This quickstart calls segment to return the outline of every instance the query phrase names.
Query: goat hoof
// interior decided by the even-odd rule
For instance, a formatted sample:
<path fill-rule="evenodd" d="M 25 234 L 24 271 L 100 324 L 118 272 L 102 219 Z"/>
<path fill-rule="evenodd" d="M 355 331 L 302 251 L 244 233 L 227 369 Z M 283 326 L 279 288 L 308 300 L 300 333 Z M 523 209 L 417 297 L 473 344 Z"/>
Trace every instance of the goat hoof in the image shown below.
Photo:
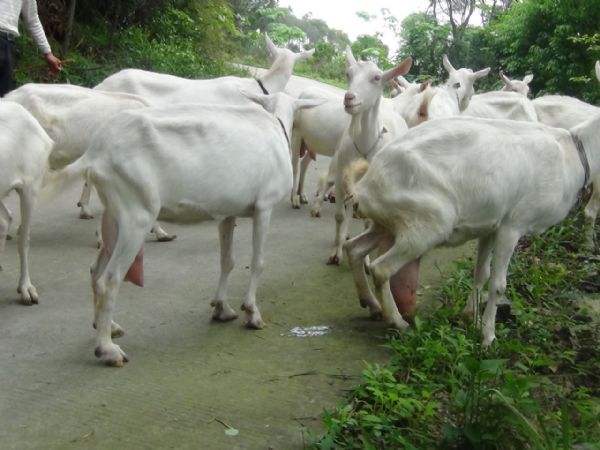
<path fill-rule="evenodd" d="M 31 283 L 27 283 L 22 285 L 17 288 L 17 293 L 21 294 L 21 302 L 25 305 L 39 304 L 39 297 L 36 289 Z"/>
<path fill-rule="evenodd" d="M 338 256 L 336 255 L 332 256 L 331 256 L 327 262 L 327 265 L 340 265 L 340 260 Z"/>
<path fill-rule="evenodd" d="M 256 330 L 264 328 L 264 323 L 262 319 L 261 315 L 257 308 L 248 305 L 242 304 L 241 308 L 246 314 L 247 319 L 244 324 L 246 328 L 250 329 L 254 329 Z"/>
<path fill-rule="evenodd" d="M 311 217 L 316 218 L 322 217 L 321 216 L 321 215 L 320 211 L 312 210 L 310 212 Z"/>
<path fill-rule="evenodd" d="M 259 330 L 264 328 L 264 324 L 263 320 L 260 317 L 256 319 L 250 319 L 245 322 L 245 327 L 249 329 Z"/>
<path fill-rule="evenodd" d="M 129 360 L 127 356 L 123 350 L 119 346 L 114 344 L 110 344 L 110 346 L 106 347 L 97 346 L 94 352 L 95 356 L 101 360 L 105 364 L 109 366 L 116 367 L 123 367 L 124 363 L 127 363 Z"/>
<path fill-rule="evenodd" d="M 214 309 L 212 319 L 216 321 L 223 322 L 234 320 L 238 318 L 238 314 L 226 303 L 217 301 L 210 302 Z"/>
<path fill-rule="evenodd" d="M 300 197 L 300 203 L 303 204 L 308 204 L 308 200 L 305 194 L 301 194 Z"/>
<path fill-rule="evenodd" d="M 407 330 L 410 326 L 400 315 L 399 317 L 386 319 L 386 321 L 390 328 L 393 328 L 399 331 L 403 331 Z"/>
<path fill-rule="evenodd" d="M 164 234 L 166 235 L 157 236 L 157 241 L 160 242 L 169 242 L 175 240 L 177 237 L 177 235 Z"/>
<path fill-rule="evenodd" d="M 336 198 L 335 195 L 329 195 L 328 197 L 328 201 L 333 204 L 337 203 L 336 202 Z"/>
<path fill-rule="evenodd" d="M 91 214 L 86 212 L 81 211 L 83 212 L 80 212 L 79 218 L 85 220 L 89 220 L 94 218 L 95 217 Z"/>

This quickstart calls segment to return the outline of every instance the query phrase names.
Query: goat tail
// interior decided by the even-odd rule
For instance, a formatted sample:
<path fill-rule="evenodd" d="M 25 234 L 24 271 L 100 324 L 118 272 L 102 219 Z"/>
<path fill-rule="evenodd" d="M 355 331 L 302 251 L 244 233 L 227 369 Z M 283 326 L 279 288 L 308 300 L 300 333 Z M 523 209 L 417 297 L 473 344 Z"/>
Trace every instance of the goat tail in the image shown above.
<path fill-rule="evenodd" d="M 42 184 L 41 199 L 46 200 L 50 199 L 56 196 L 59 192 L 67 189 L 77 181 L 83 178 L 88 179 L 89 177 L 89 163 L 85 154 L 70 165 L 58 170 L 48 169 L 44 176 Z"/>
<path fill-rule="evenodd" d="M 351 163 L 350 165 L 344 172 L 343 180 L 344 184 L 344 188 L 347 194 L 348 198 L 353 198 L 355 193 L 355 186 L 358 181 L 363 177 L 368 170 L 370 165 L 368 161 L 364 159 L 360 159 Z"/>

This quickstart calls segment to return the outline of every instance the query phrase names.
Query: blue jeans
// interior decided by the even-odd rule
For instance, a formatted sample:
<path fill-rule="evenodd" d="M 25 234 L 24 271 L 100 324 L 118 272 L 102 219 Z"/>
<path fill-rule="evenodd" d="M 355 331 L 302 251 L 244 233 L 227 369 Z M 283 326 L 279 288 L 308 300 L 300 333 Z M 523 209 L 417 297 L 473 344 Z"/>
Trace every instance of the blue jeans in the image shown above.
<path fill-rule="evenodd" d="M 13 88 L 14 51 L 14 40 L 3 32 L 0 32 L 0 97 L 4 96 L 7 93 Z"/>

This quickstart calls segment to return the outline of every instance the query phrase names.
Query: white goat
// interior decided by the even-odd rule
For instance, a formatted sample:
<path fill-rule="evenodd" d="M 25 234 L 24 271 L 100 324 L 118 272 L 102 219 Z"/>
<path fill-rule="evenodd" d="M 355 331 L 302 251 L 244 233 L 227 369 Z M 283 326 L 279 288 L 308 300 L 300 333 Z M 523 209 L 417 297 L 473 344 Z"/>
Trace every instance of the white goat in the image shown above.
<path fill-rule="evenodd" d="M 478 79 L 488 75 L 490 67 L 474 72 L 471 69 L 461 68 L 457 70 L 451 64 L 446 55 L 443 55 L 443 65 L 450 76 L 443 86 L 437 88 L 437 93 L 433 97 L 429 106 L 429 117 L 434 118 L 449 117 L 457 115 L 468 107 L 470 100 L 474 93 L 474 84 Z"/>
<path fill-rule="evenodd" d="M 292 147 L 294 178 L 294 186 L 291 197 L 292 207 L 298 209 L 302 203 L 308 203 L 303 191 L 305 177 L 311 158 L 305 156 L 299 169 L 298 164 L 302 150 L 307 149 L 316 154 L 333 157 L 340 139 L 350 123 L 350 116 L 344 114 L 343 95 L 335 95 L 331 93 L 325 93 L 321 90 L 313 88 L 302 92 L 299 98 L 328 98 L 327 102 L 313 109 L 299 111 L 295 117 L 292 141 Z M 397 78 L 405 88 L 403 92 L 392 99 L 382 98 L 381 103 L 387 109 L 395 109 L 409 108 L 404 106 L 408 98 L 412 98 L 416 91 L 422 90 L 425 84 L 416 84 L 410 83 L 401 76 Z M 320 210 L 323 200 L 323 193 L 333 186 L 334 182 L 336 166 L 335 158 L 333 158 L 328 169 L 328 174 L 322 176 L 311 208 L 311 216 L 320 218 Z"/>
<path fill-rule="evenodd" d="M 393 109 L 389 103 L 382 103 L 382 95 L 385 84 L 393 77 L 406 74 L 412 65 L 412 58 L 407 58 L 396 67 L 383 72 L 373 63 L 369 61 L 356 61 L 349 47 L 346 51 L 348 88 L 343 101 L 344 109 L 351 117 L 349 126 L 344 132 L 336 150 L 337 166 L 335 182 L 336 201 L 335 212 L 336 227 L 334 245 L 328 264 L 339 264 L 342 257 L 342 246 L 348 230 L 348 225 L 351 208 L 345 208 L 346 189 L 342 179 L 344 171 L 354 160 L 362 158 L 369 160 L 389 141 L 405 132 L 408 128 L 405 122 Z"/>
<path fill-rule="evenodd" d="M 360 214 L 375 222 L 371 229 L 347 243 L 346 247 L 355 275 L 359 298 L 373 298 L 364 281 L 363 259 L 384 237 L 395 241 L 391 249 L 370 264 L 377 295 L 382 304 L 384 318 L 400 330 L 409 326 L 398 312 L 389 289 L 389 277 L 407 263 L 439 245 L 457 245 L 472 239 L 479 239 L 479 246 L 474 288 L 464 311 L 471 312 L 477 307 L 481 291 L 491 274 L 490 294 L 483 317 L 483 343 L 488 346 L 494 339 L 497 303 L 505 293 L 508 263 L 519 238 L 525 234 L 541 232 L 564 218 L 576 202 L 578 194 L 587 181 L 584 158 L 579 153 L 575 141 L 582 141 L 592 175 L 600 174 L 600 115 L 568 131 L 528 122 L 466 118 L 454 118 L 427 122 L 386 146 L 373 159 L 363 178 L 354 185 L 355 174 L 349 173 L 349 185 Z"/>
<path fill-rule="evenodd" d="M 344 131 L 348 125 L 351 119 L 343 112 L 342 95 L 338 96 L 317 88 L 311 88 L 303 91 L 299 98 L 303 99 L 326 98 L 326 102 L 314 108 L 301 110 L 297 113 L 294 122 L 291 141 L 292 145 L 293 187 L 291 193 L 292 208 L 299 209 L 301 203 L 308 203 L 303 193 L 303 189 L 306 172 L 311 159 L 307 153 L 302 160 L 300 170 L 297 169 L 302 150 L 308 149 L 315 154 L 327 156 L 333 156 L 338 143 Z"/>
<path fill-rule="evenodd" d="M 404 94 L 393 99 L 397 113 L 401 115 L 411 129 L 427 120 L 451 117 L 458 115 L 467 108 L 474 93 L 474 84 L 478 79 L 487 75 L 490 69 L 486 68 L 476 72 L 466 68 L 456 69 L 451 64 L 446 55 L 443 55 L 443 65 L 449 75 L 448 80 L 442 86 L 430 87 L 427 82 L 417 86 L 408 86 Z"/>
<path fill-rule="evenodd" d="M 30 231 L 34 204 L 48 166 L 48 158 L 52 150 L 53 142 L 39 124 L 26 109 L 15 103 L 0 99 L 0 254 L 4 249 L 5 241 L 12 218 L 10 213 L 1 200 L 5 198 L 12 190 L 16 191 L 20 198 L 21 221 L 20 230 L 18 234 L 18 249 L 21 266 L 20 278 L 17 291 L 20 293 L 22 302 L 26 304 L 38 303 L 39 297 L 36 289 L 30 279 L 28 259 Z"/>
<path fill-rule="evenodd" d="M 103 92 L 77 86 L 56 84 L 27 84 L 7 94 L 6 99 L 21 104 L 33 115 L 55 143 L 50 159 L 50 168 L 55 169 L 63 167 L 80 157 L 88 148 L 94 131 L 116 114 L 124 110 L 147 107 L 148 103 L 140 97 L 124 93 Z M 90 188 L 86 182 L 78 206 L 81 207 L 80 218 L 85 219 L 94 218 L 89 210 Z M 159 242 L 169 241 L 175 239 L 157 224 L 152 230 Z"/>
<path fill-rule="evenodd" d="M 401 76 L 396 78 L 405 91 L 391 99 L 382 99 L 382 104 L 388 108 L 390 104 L 395 112 L 401 116 L 409 127 L 413 127 L 431 118 L 449 117 L 460 113 L 464 105 L 468 105 L 470 97 L 474 92 L 474 84 L 476 80 L 484 76 L 489 72 L 489 68 L 474 73 L 472 70 L 463 68 L 456 70 L 444 54 L 443 64 L 449 75 L 447 82 L 442 86 L 434 88 L 429 88 L 429 81 L 420 84 L 410 83 Z M 348 119 L 339 114 L 332 114 L 335 109 L 340 107 L 323 105 L 314 111 L 300 112 L 295 129 L 297 133 L 294 143 L 293 152 L 300 148 L 301 141 L 305 141 L 309 149 L 317 153 L 328 155 L 332 154 L 331 142 L 338 142 L 341 137 L 341 131 L 347 128 Z M 324 193 L 333 185 L 337 162 L 335 157 L 329 167 L 328 174 L 321 178 L 311 210 L 311 216 L 319 217 Z M 302 192 L 302 183 L 297 182 L 298 177 L 295 173 L 294 182 L 294 191 L 297 195 L 292 195 L 292 206 L 298 208 L 303 197 Z M 304 178 L 310 159 L 305 159 L 302 164 L 300 172 L 300 181 Z"/>
<path fill-rule="evenodd" d="M 404 77 L 400 76 L 396 80 L 401 80 L 402 92 L 391 100 L 382 98 L 382 104 L 387 108 L 391 105 L 394 111 L 400 114 L 409 128 L 417 125 L 427 119 L 425 110 L 419 106 L 428 104 L 434 91 L 428 89 L 429 81 L 422 83 L 409 83 Z M 320 122 L 310 115 L 311 110 L 300 112 L 301 121 L 297 120 L 298 128 L 302 128 L 309 143 L 309 148 L 317 148 L 319 153 L 326 154 L 326 150 L 331 150 L 331 146 L 321 144 L 326 140 L 322 138 L 316 141 L 320 146 L 310 147 L 314 145 L 311 140 L 320 133 L 324 137 L 338 136 L 336 142 L 340 140 L 344 130 L 348 128 L 350 121 L 348 116 L 341 116 L 345 121 L 341 120 L 340 116 L 336 116 L 335 123 L 337 127 L 335 133 L 331 133 L 332 128 L 328 127 L 326 132 L 322 127 L 316 127 Z M 331 190 L 335 183 L 338 161 L 337 153 L 333 153 L 327 172 L 320 177 L 317 189 L 311 207 L 310 214 L 314 217 L 320 217 L 320 210 L 327 194 Z M 337 101 L 334 105 L 322 105 L 314 109 L 324 121 L 328 111 L 324 107 L 328 106 L 333 112 L 342 109 Z M 303 160 L 301 168 L 298 192 L 302 192 L 303 181 L 308 163 Z M 310 125 L 315 126 L 315 131 L 310 131 Z M 345 128 L 341 128 L 341 124 L 346 122 Z"/>
<path fill-rule="evenodd" d="M 525 96 L 520 93 L 504 91 L 493 91 L 473 96 L 468 106 L 462 115 L 467 116 L 492 119 L 506 119 L 522 121 L 534 122 L 538 121 L 536 110 L 532 102 Z"/>
<path fill-rule="evenodd" d="M 533 75 L 531 74 L 525 76 L 522 81 L 515 79 L 511 80 L 500 70 L 500 77 L 504 85 L 500 91 L 504 91 L 515 92 L 527 97 L 530 91 L 529 85 L 533 79 Z"/>
<path fill-rule="evenodd" d="M 569 129 L 582 123 L 594 116 L 600 114 L 600 108 L 589 104 L 575 98 L 567 96 L 551 95 L 547 95 L 536 98 L 532 102 L 540 122 L 547 125 L 558 128 Z M 594 227 L 600 208 L 600 176 L 592 179 L 593 188 L 591 196 L 584 209 L 584 213 L 586 220 L 586 249 L 593 250 L 596 248 Z M 596 75 L 600 80 L 600 63 L 596 62 Z"/>
<path fill-rule="evenodd" d="M 297 53 L 291 51 L 285 48 L 277 48 L 266 34 L 265 36 L 267 47 L 272 64 L 268 72 L 258 79 L 244 78 L 230 76 L 212 79 L 200 80 L 191 80 L 170 75 L 151 72 L 135 69 L 125 69 L 107 78 L 93 89 L 116 92 L 126 92 L 142 96 L 155 105 L 170 106 L 175 104 L 194 103 L 213 103 L 233 105 L 239 105 L 248 104 L 249 100 L 240 93 L 240 89 L 250 92 L 274 94 L 283 91 L 292 74 L 294 64 L 298 61 L 309 58 L 314 53 L 314 49 Z"/>
<path fill-rule="evenodd" d="M 110 335 L 121 328 L 111 320 L 119 287 L 126 274 L 139 283 L 141 258 L 135 257 L 142 246 L 145 234 L 158 217 L 177 222 L 197 222 L 213 218 L 220 219 L 221 274 L 215 299 L 213 319 L 225 321 L 235 319 L 237 315 L 227 302 L 226 293 L 228 277 L 233 267 L 232 240 L 236 217 L 252 217 L 254 222 L 251 279 L 242 308 L 246 313 L 246 327 L 261 328 L 263 323 L 255 298 L 259 277 L 263 269 L 263 250 L 273 207 L 291 190 L 292 182 L 289 137 L 292 127 L 294 110 L 318 105 L 322 100 L 298 100 L 281 93 L 269 95 L 245 93 L 249 98 L 262 105 L 264 109 L 252 103 L 242 106 L 204 104 L 142 109 L 121 113 L 99 130 L 92 145 L 82 158 L 52 177 L 59 183 L 87 172 L 105 207 L 103 222 L 103 239 L 105 244 L 92 270 L 97 339 L 96 356 L 109 365 L 121 366 L 127 359 L 125 353 L 113 343 Z"/>

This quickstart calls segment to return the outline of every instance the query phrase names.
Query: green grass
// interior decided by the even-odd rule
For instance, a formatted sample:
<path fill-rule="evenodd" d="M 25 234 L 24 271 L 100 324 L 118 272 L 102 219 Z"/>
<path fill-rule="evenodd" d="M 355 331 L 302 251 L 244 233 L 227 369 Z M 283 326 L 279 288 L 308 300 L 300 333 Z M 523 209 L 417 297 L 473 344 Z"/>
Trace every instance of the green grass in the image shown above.
<path fill-rule="evenodd" d="M 460 314 L 471 287 L 473 259 L 460 260 L 436 293 L 441 305 L 430 317 L 416 317 L 414 328 L 403 334 L 392 334 L 389 339 L 390 359 L 386 365 L 369 365 L 364 371 L 361 383 L 340 406 L 324 414 L 325 434 L 314 443 L 315 448 L 414 449 L 446 448 L 453 449 L 571 449 L 576 444 L 588 444 L 584 448 L 600 448 L 600 321 L 595 308 L 600 302 L 589 293 L 600 290 L 597 260 L 578 254 L 582 234 L 581 217 L 575 216 L 552 228 L 540 237 L 522 239 L 510 265 L 507 296 L 513 302 L 511 314 L 503 317 L 497 327 L 497 341 L 488 349 L 481 349 L 479 331 Z"/>

